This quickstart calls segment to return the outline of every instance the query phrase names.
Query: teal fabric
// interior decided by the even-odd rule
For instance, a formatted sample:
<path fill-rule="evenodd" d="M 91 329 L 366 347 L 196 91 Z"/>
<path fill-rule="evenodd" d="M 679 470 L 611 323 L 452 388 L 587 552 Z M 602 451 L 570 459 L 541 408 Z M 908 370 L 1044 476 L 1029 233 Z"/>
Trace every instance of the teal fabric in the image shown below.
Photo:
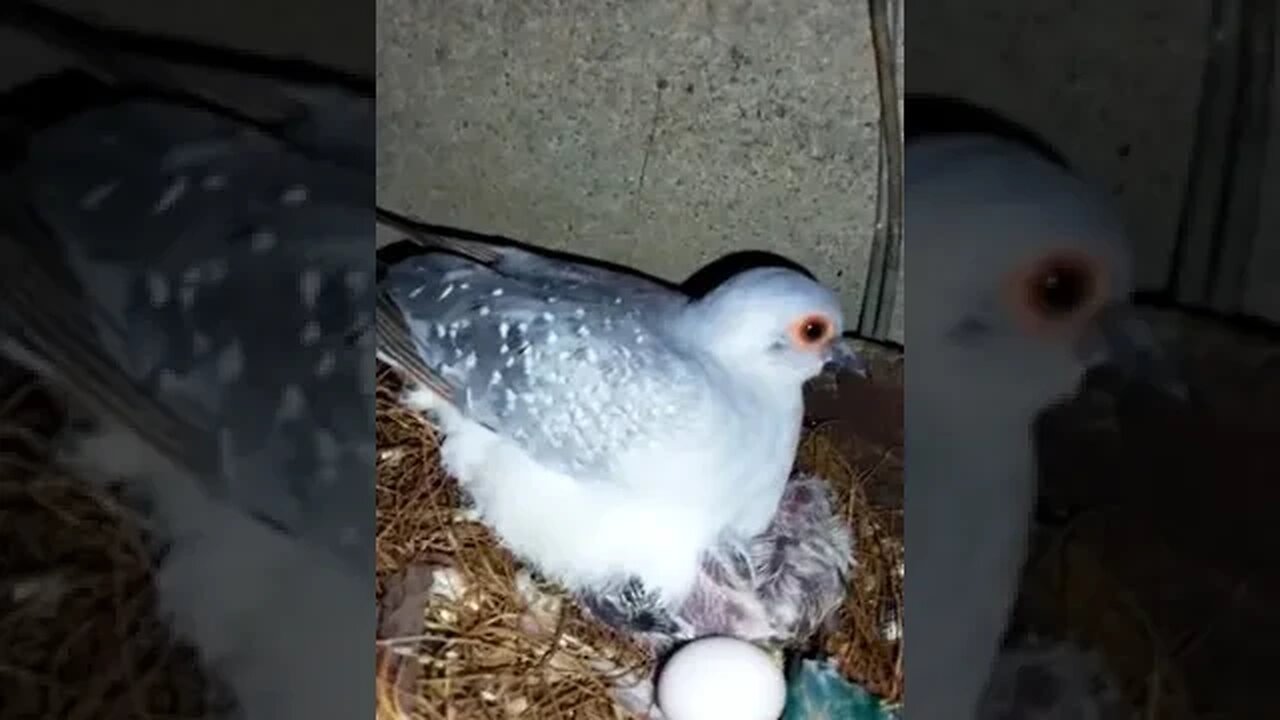
<path fill-rule="evenodd" d="M 846 680 L 830 661 L 805 659 L 797 667 L 789 680 L 787 703 L 781 720 L 899 720 L 899 710 L 887 707 L 883 702 L 860 687 Z"/>

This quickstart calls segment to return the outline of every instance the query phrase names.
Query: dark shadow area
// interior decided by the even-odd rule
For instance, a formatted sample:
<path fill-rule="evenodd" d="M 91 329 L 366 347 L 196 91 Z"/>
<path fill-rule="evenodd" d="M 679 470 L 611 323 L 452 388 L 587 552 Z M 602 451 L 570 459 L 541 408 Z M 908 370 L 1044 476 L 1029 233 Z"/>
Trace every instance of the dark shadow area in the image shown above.
<path fill-rule="evenodd" d="M 319 130 L 309 116 L 317 94 L 341 92 L 372 99 L 376 85 L 372 78 L 351 75 L 304 60 L 248 52 L 94 24 L 33 2 L 16 2 L 0 7 L 0 23 L 31 35 L 69 54 L 82 69 L 67 69 L 15 89 L 14 103 L 0 112 L 0 122 L 6 128 L 15 121 L 31 132 L 72 113 L 95 106 L 134 100 L 158 101 L 218 114 L 276 137 L 286 137 L 300 151 L 316 157 L 372 170 L 374 159 L 360 148 L 358 140 Z M 370 132 L 374 122 L 342 108 L 347 132 Z"/>
<path fill-rule="evenodd" d="M 1016 612 L 1006 642 L 1018 648 L 1030 637 L 1072 644 L 1096 655 L 1138 717 L 1153 720 L 1229 720 L 1280 717 L 1273 676 L 1280 661 L 1280 568 L 1273 560 L 1280 551 L 1280 530 L 1274 518 L 1280 499 L 1275 468 L 1280 467 L 1280 326 L 1266 318 L 1195 307 L 1174 301 L 1176 274 L 1166 288 L 1133 295 L 1139 313 L 1183 376 L 1192 397 L 1185 403 L 1105 366 L 1089 372 L 1077 397 L 1045 411 L 1034 426 L 1038 469 L 1038 499 Z M 988 106 L 1019 107 L 1019 97 L 1062 94 L 1083 97 L 1082 86 L 1107 85 L 1106 79 L 1075 74 L 1079 86 L 1032 93 L 1016 84 L 987 83 L 982 99 L 944 95 L 935 84 L 928 94 L 907 94 L 905 115 L 907 144 L 929 137 L 976 132 L 1014 141 L 1068 169 L 1089 160 L 1080 148 L 1115 148 L 1120 158 L 1128 158 L 1134 130 L 1145 125 L 1102 112 L 1072 116 L 1078 137 L 1057 126 L 1059 144 L 1071 147 L 1071 159 L 1032 128 L 990 110 Z M 1080 48 L 1080 57 L 1052 55 L 1058 65 L 1106 73 L 1100 43 L 1045 38 L 1046 58 L 1065 47 Z M 1106 177 L 1100 185 L 1120 205 L 1117 182 L 1179 185 L 1160 169 L 1168 158 L 1136 157 L 1132 178 Z M 1239 117 L 1204 102 L 1195 135 L 1231 132 Z M 1178 217 L 1180 197 L 1169 208 L 1150 207 L 1145 215 L 1120 206 L 1129 226 L 1162 213 Z M 1180 156 L 1203 152 L 1196 142 L 1162 149 L 1195 170 L 1204 158 Z M 1250 16 L 1249 4 L 1214 4 L 1213 15 Z M 957 65 L 988 50 L 958 48 L 946 57 Z M 928 639 L 914 635 L 907 654 L 929 653 Z M 1265 144 L 1256 138 L 1252 145 L 1224 144 L 1265 155 Z M 1182 255 L 1181 239 L 1169 243 L 1173 266 Z M 991 9 L 992 17 L 1018 14 L 1007 4 Z M 1215 40 L 1227 48 L 1241 40 L 1224 32 Z M 917 293 L 920 286 L 908 263 L 907 286 Z M 1028 61 L 1004 54 L 997 65 Z M 1214 186 L 1205 195 L 1229 194 L 1233 190 Z M 1008 40 L 997 35 L 984 38 L 995 47 Z M 1061 686 L 1043 691 L 1048 698 L 1063 693 Z M 912 453 L 928 441 L 912 437 Z M 1058 16 L 1046 10 L 1044 30 Z M 1022 689 L 1045 686 L 1027 679 Z M 1026 667 L 1028 679 L 1044 668 Z M 1223 68 L 1206 67 L 1208 78 Z M 1007 450 L 1021 440 L 1010 435 Z M 1246 195 L 1256 187 L 1235 188 Z"/>
<path fill-rule="evenodd" d="M 681 284 L 682 288 L 693 297 L 701 297 L 731 277 L 748 270 L 763 267 L 781 267 L 793 270 L 813 279 L 812 273 L 801 265 L 783 256 L 774 253 L 762 251 L 740 251 L 720 257 L 696 271 Z"/>
<path fill-rule="evenodd" d="M 1070 167 L 1064 156 L 1043 138 L 1026 127 L 985 107 L 963 99 L 936 95 L 908 93 L 905 97 L 905 108 L 904 139 L 907 143 L 931 137 L 959 134 L 980 134 L 997 137 L 1018 143 L 1033 149 L 1040 155 L 1064 168 Z"/>
<path fill-rule="evenodd" d="M 376 211 L 379 222 L 393 228 L 405 235 L 405 240 L 383 247 L 378 253 L 380 268 L 384 260 L 403 259 L 420 253 L 431 244 L 433 236 L 466 241 L 476 241 L 503 247 L 510 247 L 539 254 L 560 261 L 584 265 L 623 274 L 640 277 L 671 287 L 669 282 L 638 271 L 633 268 L 594 258 L 538 246 L 531 243 L 502 236 L 485 234 L 460 228 L 421 221 L 379 206 Z M 397 246 L 402 246 L 384 255 L 384 251 Z"/>
<path fill-rule="evenodd" d="M 387 245 L 378 251 L 380 274 L 384 264 L 392 264 L 421 252 L 432 235 L 517 248 L 565 262 L 580 264 L 634 276 L 643 277 L 663 285 L 672 286 L 669 282 L 638 271 L 634 268 L 598 259 L 550 249 L 506 237 L 485 234 L 454 227 L 419 221 L 394 211 L 379 207 L 377 211 L 380 222 L 395 228 L 406 235 L 405 240 Z M 786 267 L 813 279 L 813 274 L 801 265 L 781 255 L 764 251 L 740 251 L 723 256 L 700 268 L 677 286 L 693 297 L 701 297 L 731 277 L 750 269 L 761 267 Z"/>
<path fill-rule="evenodd" d="M 184 39 L 180 40 L 118 28 L 107 28 L 33 2 L 13 0 L 0 7 L 0 23 L 21 29 L 78 55 L 101 59 L 105 62 L 109 59 L 100 49 L 108 46 L 126 57 L 147 57 L 176 63 L 214 67 L 222 70 L 270 77 L 277 81 L 335 86 L 360 95 L 372 95 L 376 89 L 373 79 L 348 74 L 304 60 L 246 52 Z M 110 74 L 122 69 L 109 63 L 97 70 Z M 150 87 L 154 91 L 162 91 L 163 87 Z"/>
<path fill-rule="evenodd" d="M 94 105 L 120 100 L 122 95 L 85 71 L 69 69 L 35 79 L 0 95 L 0 122 L 4 130 L 0 148 L 0 164 L 11 165 L 20 161 L 25 151 L 26 137 L 38 130 Z"/>
<path fill-rule="evenodd" d="M 1139 292 L 1134 295 L 1135 304 L 1156 311 L 1178 312 L 1189 319 L 1200 321 L 1211 321 L 1242 335 L 1280 343 L 1280 325 L 1266 318 L 1248 314 L 1226 313 L 1211 308 L 1191 306 L 1173 300 L 1168 292 L 1158 291 L 1156 292 Z"/>
<path fill-rule="evenodd" d="M 340 376 L 327 391 L 315 392 L 300 425 L 312 435 L 327 426 L 339 453 L 370 440 L 373 397 L 347 382 L 370 346 L 342 347 L 336 341 L 344 327 L 361 324 L 360 300 L 350 286 L 368 280 L 369 256 L 342 252 L 374 243 L 368 196 L 348 191 L 373 186 L 373 175 L 336 160 L 326 165 L 318 142 L 330 140 L 292 111 L 315 100 L 279 86 L 291 82 L 371 99 L 375 83 L 307 63 L 96 25 L 31 2 L 0 5 L 0 24 L 65 51 L 76 66 L 22 82 L 24 67 L 6 68 L 20 85 L 0 95 L 0 168 L 6 182 L 0 212 L 2 349 L 39 369 L 41 377 L 0 364 L 0 660 L 0 717 L 223 717 L 263 696 L 222 682 L 263 659 L 264 637 L 338 593 L 311 592 L 314 577 L 342 577 L 333 587 L 366 589 L 372 601 L 372 458 L 353 461 L 367 483 L 363 496 L 313 502 L 322 483 L 276 417 L 268 452 L 241 463 L 196 454 L 217 445 L 216 433 L 235 425 L 251 436 L 257 420 L 273 416 L 251 403 L 287 391 L 285 382 L 255 378 L 240 385 L 258 390 L 239 395 L 223 386 L 212 397 L 215 412 L 140 380 L 127 352 L 139 347 L 162 371 L 208 390 L 210 352 L 231 334 L 254 346 L 239 357 L 237 375 L 270 371 L 281 358 L 301 358 L 292 309 L 305 304 L 327 323 L 315 344 L 334 348 L 309 378 Z M 292 654 L 278 654 L 255 682 L 280 696 L 270 712 L 245 709 L 247 716 L 281 716 L 319 690 L 355 680 L 355 692 L 344 686 L 331 696 L 365 707 L 373 704 L 373 610 L 371 602 L 352 611 L 323 611 L 324 621 L 287 631 Z M 95 142 L 112 143 L 111 106 L 131 100 L 186 106 L 231 119 L 230 141 L 210 153 L 172 163 L 172 152 L 220 138 L 215 132 L 174 141 L 144 142 L 167 121 L 130 123 L 149 108 L 121 123 L 145 140 L 117 153 L 94 154 Z M 311 530 L 316 507 L 350 513 L 333 521 L 354 536 L 365 523 L 369 553 L 352 552 L 356 565 L 368 558 L 367 582 L 312 550 L 324 543 Z M 289 164 L 301 196 L 293 219 L 316 207 L 325 224 L 273 235 L 287 202 L 272 188 L 232 195 Z M 244 494 L 230 486 L 255 469 L 304 510 L 268 513 L 252 497 L 264 484 L 252 482 Z M 53 126 L 101 107 L 109 118 L 62 143 L 31 141 Z M 289 250 L 238 263 L 230 247 L 245 226 Z M 173 514 L 151 491 L 186 483 L 209 496 Z M 117 467 L 164 445 L 189 441 L 193 452 L 168 454 L 173 466 L 146 462 L 129 471 Z M 123 429 L 97 441 L 84 466 L 65 467 L 67 452 L 103 426 Z M 143 201 L 77 224 L 57 225 L 134 190 Z M 328 172 L 356 174 L 336 200 L 314 190 Z M 357 640 L 337 654 L 307 644 L 345 630 Z M 318 289 L 300 301 L 302 275 L 322 272 L 325 290 L 345 288 L 346 299 Z M 231 662 L 211 658 L 211 647 L 229 637 L 248 641 Z M 291 671 L 314 680 L 338 660 L 356 662 L 309 687 L 280 680 Z M 212 615 L 213 642 L 188 632 L 202 623 L 176 619 Z M 93 203 L 75 189 L 85 175 L 107 191 Z M 268 133 L 284 129 L 296 144 L 272 155 Z M 346 466 L 333 486 L 360 489 L 361 474 Z M 62 190 L 69 201 L 59 206 L 38 193 L 37 184 Z M 175 592 L 173 567 L 195 570 L 187 587 Z M 225 294 L 206 281 L 198 301 L 192 287 L 212 268 Z M 126 302 L 111 294 L 144 299 L 147 280 L 164 291 L 145 302 Z M 345 132 L 334 132 L 352 145 L 372 145 L 371 135 Z M 322 257 L 301 268 L 298 259 L 314 246 Z M 95 246 L 120 252 L 84 262 Z M 107 347 L 114 332 L 125 350 L 113 356 Z M 179 297 L 184 266 L 192 294 Z M 343 28 L 350 35 L 374 31 L 368 27 Z M 234 89 L 224 104 L 216 90 Z M 67 153 L 50 162 L 48 148 Z M 174 224 L 156 227 L 165 212 Z"/>
<path fill-rule="evenodd" d="M 1117 626 L 1104 634 L 1121 673 L 1134 674 L 1147 663 L 1162 674 L 1170 709 L 1157 717 L 1253 718 L 1275 716 L 1280 710 L 1272 685 L 1272 669 L 1280 665 L 1280 625 L 1275 610 L 1280 604 L 1280 575 L 1273 560 L 1280 548 L 1275 516 L 1280 497 L 1275 475 L 1280 444 L 1280 344 L 1271 337 L 1242 333 L 1213 319 L 1166 310 L 1157 321 L 1179 330 L 1178 359 L 1195 400 L 1184 406 L 1140 387 L 1123 385 L 1103 372 L 1091 377 L 1079 400 L 1046 414 L 1040 425 L 1041 491 L 1039 540 L 1028 565 L 1023 617 L 1055 617 L 1098 633 L 1100 618 L 1087 610 L 1103 600 L 1114 621 L 1123 618 L 1129 630 Z"/>

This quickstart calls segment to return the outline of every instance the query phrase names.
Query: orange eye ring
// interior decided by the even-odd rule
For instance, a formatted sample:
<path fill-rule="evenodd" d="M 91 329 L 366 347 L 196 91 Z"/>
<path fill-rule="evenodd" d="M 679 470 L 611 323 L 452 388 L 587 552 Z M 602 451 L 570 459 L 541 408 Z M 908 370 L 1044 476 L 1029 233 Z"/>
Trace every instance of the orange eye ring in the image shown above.
<path fill-rule="evenodd" d="M 1035 333 L 1053 332 L 1074 327 L 1095 313 L 1105 300 L 1108 281 L 1104 267 L 1090 255 L 1075 250 L 1058 250 L 1043 255 L 1015 271 L 1010 278 L 1007 290 L 1007 301 L 1021 324 L 1029 331 Z"/>
<path fill-rule="evenodd" d="M 789 331 L 792 341 L 798 348 L 807 349 L 819 347 L 825 344 L 834 335 L 834 325 L 829 318 L 820 314 L 812 314 L 799 319 L 790 326 Z"/>

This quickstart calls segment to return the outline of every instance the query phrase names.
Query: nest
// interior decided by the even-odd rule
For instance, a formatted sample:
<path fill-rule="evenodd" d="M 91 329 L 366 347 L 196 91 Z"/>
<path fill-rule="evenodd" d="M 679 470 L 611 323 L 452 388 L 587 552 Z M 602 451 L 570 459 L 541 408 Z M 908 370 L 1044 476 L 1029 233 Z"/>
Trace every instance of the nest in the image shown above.
<path fill-rule="evenodd" d="M 440 470 L 436 434 L 420 416 L 398 405 L 399 383 L 390 370 L 380 370 L 377 412 L 378 475 L 378 592 L 381 608 L 379 652 L 379 716 L 389 718 L 506 718 L 613 720 L 631 717 L 616 700 L 618 693 L 633 685 L 643 694 L 656 660 L 643 648 L 583 614 L 559 588 L 538 582 L 505 550 L 491 532 L 464 512 L 456 485 Z M 901 520 L 901 373 L 886 371 L 898 385 L 884 394 L 891 401 L 881 421 L 896 432 L 881 433 L 897 443 L 876 443 L 857 438 L 839 413 L 813 417 L 801 448 L 799 467 L 826 477 L 834 487 L 838 505 L 854 532 L 857 565 L 845 604 L 816 645 L 819 652 L 833 657 L 848 677 L 892 701 L 901 696 L 902 525 Z"/>
<path fill-rule="evenodd" d="M 1046 523 L 1037 534 L 1025 574 L 1018 624 L 1039 634 L 1059 636 L 1100 654 L 1130 703 L 1151 720 L 1187 720 L 1198 717 L 1276 717 L 1280 708 L 1270 671 L 1280 660 L 1274 645 L 1273 609 L 1280 603 L 1280 572 L 1274 571 L 1275 509 L 1280 497 L 1275 481 L 1275 448 L 1280 446 L 1280 337 L 1174 311 L 1152 311 L 1147 318 L 1179 364 L 1198 401 L 1184 405 L 1143 388 L 1121 385 L 1104 376 L 1092 378 L 1079 399 L 1046 415 L 1040 429 L 1041 491 Z"/>
<path fill-rule="evenodd" d="M 534 581 L 483 526 L 460 515 L 460 498 L 454 484 L 439 471 L 435 437 L 426 422 L 396 406 L 394 378 L 381 374 L 378 403 L 378 597 L 382 608 L 379 646 L 379 716 L 447 718 L 495 717 L 613 719 L 628 717 L 616 704 L 614 693 L 631 682 L 642 688 L 655 663 L 647 651 L 585 616 L 557 588 Z M 50 462 L 52 438 L 66 421 L 54 396 L 26 375 L 6 369 L 0 373 L 0 605 L 0 697 L 5 697 L 5 717 L 131 718 L 144 717 L 197 718 L 226 701 L 224 691 L 203 673 L 194 651 L 172 638 L 156 609 L 145 531 L 132 512 L 112 495 L 59 472 Z M 801 452 L 801 466 L 829 478 L 856 538 L 858 569 L 846 604 L 815 650 L 834 657 L 849 677 L 892 701 L 901 695 L 901 373 L 886 365 L 887 386 L 872 388 L 859 384 L 820 393 Z M 869 392 L 886 409 L 868 428 L 842 415 L 846 396 Z"/>
<path fill-rule="evenodd" d="M 1130 700 L 1150 718 L 1269 717 L 1280 714 L 1272 684 L 1271 610 L 1280 602 L 1280 573 L 1274 570 L 1275 447 L 1280 447 L 1280 340 L 1246 338 L 1218 326 L 1200 327 L 1178 318 L 1156 323 L 1179 328 L 1170 343 L 1188 350 L 1185 370 L 1211 403 L 1197 418 L 1154 401 L 1097 389 L 1048 419 L 1042 490 L 1050 507 L 1066 510 L 1069 519 L 1039 533 L 1027 570 L 1019 623 L 1100 652 Z M 378 598 L 381 603 L 380 714 L 426 718 L 623 718 L 610 693 L 618 684 L 647 677 L 654 661 L 641 649 L 581 615 L 555 588 L 534 584 L 484 527 L 459 515 L 458 490 L 440 472 L 431 427 L 394 404 L 394 377 L 381 375 L 378 408 Z M 115 498 L 65 476 L 49 464 L 51 439 L 65 421 L 56 398 L 22 372 L 0 368 L 0 717 L 202 718 L 221 691 L 203 675 L 193 652 L 170 638 L 156 612 L 143 527 Z M 815 651 L 835 657 L 844 673 L 877 694 L 896 701 L 902 692 L 900 626 L 901 592 L 901 366 L 891 353 L 873 357 L 872 382 L 851 381 L 813 392 L 800 464 L 830 479 L 856 539 L 858 567 L 845 605 Z"/>
<path fill-rule="evenodd" d="M 171 639 L 155 608 L 144 533 L 132 517 L 115 499 L 57 471 L 49 462 L 51 438 L 64 421 L 55 398 L 28 376 L 6 367 L 0 375 L 0 697 L 4 698 L 4 717 L 115 718 L 200 718 L 207 712 L 210 689 L 192 652 Z"/>
<path fill-rule="evenodd" d="M 515 716 L 544 717 L 615 718 L 606 671 L 621 675 L 652 662 L 647 653 L 581 615 L 571 603 L 557 603 L 558 593 L 528 577 L 483 525 L 465 520 L 457 489 L 439 468 L 436 436 L 424 419 L 396 404 L 397 384 L 385 370 L 380 376 L 377 406 L 377 517 L 378 595 L 380 603 L 379 717 L 470 718 Z M 540 619 L 555 616 L 551 633 Z"/>

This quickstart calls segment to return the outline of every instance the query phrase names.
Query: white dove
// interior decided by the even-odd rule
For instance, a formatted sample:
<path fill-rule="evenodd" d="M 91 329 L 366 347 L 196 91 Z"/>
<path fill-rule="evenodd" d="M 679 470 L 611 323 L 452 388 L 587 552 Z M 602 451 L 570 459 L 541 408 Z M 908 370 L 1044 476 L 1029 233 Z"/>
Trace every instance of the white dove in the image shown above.
<path fill-rule="evenodd" d="M 515 552 L 572 589 L 597 589 L 635 581 L 673 608 L 687 595 L 698 573 L 700 553 L 722 537 L 751 538 L 765 530 L 776 511 L 795 457 L 803 414 L 802 385 L 832 361 L 856 365 L 856 358 L 840 340 L 843 320 L 837 296 L 801 272 L 776 266 L 743 271 L 699 298 L 641 276 L 503 245 L 417 233 L 427 252 L 393 263 L 380 283 L 379 353 L 419 383 L 405 402 L 434 416 L 443 432 L 442 462 L 468 491 L 483 518 Z M 405 228 L 405 222 L 383 212 L 383 219 Z"/>
<path fill-rule="evenodd" d="M 1032 142 L 1005 128 L 1002 120 L 973 108 L 930 98 L 909 101 L 905 167 L 907 270 L 912 292 L 905 321 L 910 358 L 906 387 L 906 591 L 904 625 L 910 638 L 905 656 L 906 710 L 911 720 L 967 720 L 973 717 L 999 647 L 1017 590 L 1036 490 L 1032 425 L 1040 411 L 1075 392 L 1089 366 L 1111 359 L 1135 365 L 1158 359 L 1151 338 L 1129 305 L 1132 283 L 1125 231 L 1103 198 Z"/>

